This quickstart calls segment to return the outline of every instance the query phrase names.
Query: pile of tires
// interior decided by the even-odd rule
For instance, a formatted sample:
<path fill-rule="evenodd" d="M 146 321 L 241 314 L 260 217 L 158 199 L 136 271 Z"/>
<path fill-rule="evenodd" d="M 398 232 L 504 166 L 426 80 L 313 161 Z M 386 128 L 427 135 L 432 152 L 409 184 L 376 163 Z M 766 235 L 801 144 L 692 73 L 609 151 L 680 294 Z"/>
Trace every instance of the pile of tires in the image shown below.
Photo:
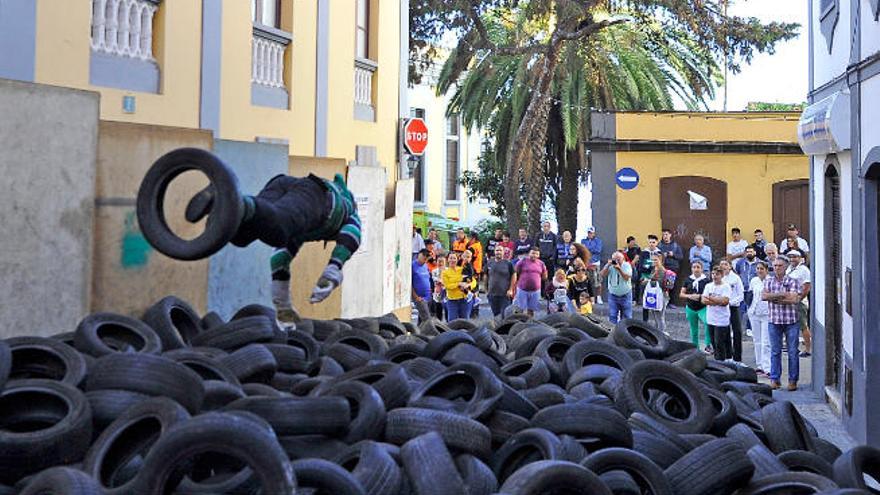
<path fill-rule="evenodd" d="M 870 493 L 865 476 L 880 479 L 880 450 L 863 446 L 844 453 L 820 436 L 789 402 L 774 400 L 769 387 L 758 383 L 754 370 L 712 361 L 689 344 L 675 341 L 643 322 L 627 320 L 614 327 L 580 315 L 554 314 L 536 321 L 518 315 L 505 320 L 402 323 L 394 316 L 302 322 L 295 330 L 278 327 L 272 308 L 245 306 L 226 322 L 213 312 L 201 317 L 182 300 L 167 296 L 138 319 L 107 313 L 89 315 L 71 332 L 50 338 L 18 337 L 0 341 L 0 494 L 290 494 L 548 494 L 552 493 L 718 495 Z"/>

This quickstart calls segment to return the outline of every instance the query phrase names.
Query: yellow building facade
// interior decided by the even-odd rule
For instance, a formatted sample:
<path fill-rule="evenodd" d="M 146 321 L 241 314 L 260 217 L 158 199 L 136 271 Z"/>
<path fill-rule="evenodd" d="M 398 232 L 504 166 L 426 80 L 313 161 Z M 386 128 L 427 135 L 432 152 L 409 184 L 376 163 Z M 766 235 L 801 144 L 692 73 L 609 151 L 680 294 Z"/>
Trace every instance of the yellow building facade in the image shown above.
<path fill-rule="evenodd" d="M 766 240 L 776 242 L 781 239 L 787 224 L 796 223 L 806 239 L 809 227 L 809 163 L 797 144 L 796 131 L 799 113 L 706 113 L 684 112 L 649 113 L 645 112 L 595 112 L 592 116 L 592 137 L 589 144 L 592 173 L 592 212 L 597 233 L 609 246 L 605 255 L 626 244 L 626 238 L 631 235 L 643 246 L 649 233 L 658 235 L 667 227 L 686 251 L 693 244 L 693 235 L 704 234 L 716 260 L 723 255 L 733 227 L 740 228 L 746 240 L 752 241 L 754 229 L 763 230 Z"/>
<path fill-rule="evenodd" d="M 181 145 L 210 149 L 236 172 L 244 193 L 255 194 L 269 178 L 278 174 L 331 176 L 343 172 L 356 198 L 365 229 L 361 247 L 344 269 L 348 281 L 320 306 L 307 304 L 310 291 L 334 245 L 307 245 L 294 264 L 293 302 L 304 316 L 325 318 L 377 315 L 392 311 L 402 316 L 409 315 L 409 264 L 394 261 L 409 258 L 412 215 L 412 182 L 401 172 L 400 119 L 410 114 L 406 101 L 408 49 L 408 0 L 0 0 L 0 78 L 34 83 L 34 92 L 46 93 L 45 84 L 98 94 L 97 159 L 94 169 L 95 205 L 93 292 L 86 309 L 138 313 L 146 302 L 126 295 L 134 273 L 139 275 L 136 293 L 153 295 L 175 291 L 202 311 L 214 310 L 227 317 L 235 304 L 270 303 L 267 246 L 219 253 L 207 261 L 192 263 L 193 277 L 171 277 L 182 272 L 179 262 L 158 255 L 145 246 L 134 222 L 134 201 L 140 176 L 162 154 Z M 140 244 L 141 254 L 133 259 L 125 247 Z"/>

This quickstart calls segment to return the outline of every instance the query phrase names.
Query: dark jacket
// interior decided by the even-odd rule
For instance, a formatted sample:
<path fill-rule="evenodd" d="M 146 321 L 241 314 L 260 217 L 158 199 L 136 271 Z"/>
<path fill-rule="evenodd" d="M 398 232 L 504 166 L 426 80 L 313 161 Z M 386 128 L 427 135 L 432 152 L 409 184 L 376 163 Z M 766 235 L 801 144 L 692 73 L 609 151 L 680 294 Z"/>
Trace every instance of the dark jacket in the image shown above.
<path fill-rule="evenodd" d="M 540 259 L 547 261 L 551 261 L 554 265 L 556 260 L 557 246 L 558 239 L 556 234 L 552 232 L 546 234 L 542 232 L 536 239 L 535 243 L 540 248 Z"/>
<path fill-rule="evenodd" d="M 667 243 L 661 241 L 658 246 L 658 247 L 664 256 L 664 266 L 669 269 L 677 273 L 680 273 L 681 263 L 683 259 L 683 249 L 674 241 Z M 670 256 L 668 253 L 670 252 L 674 253 Z"/>

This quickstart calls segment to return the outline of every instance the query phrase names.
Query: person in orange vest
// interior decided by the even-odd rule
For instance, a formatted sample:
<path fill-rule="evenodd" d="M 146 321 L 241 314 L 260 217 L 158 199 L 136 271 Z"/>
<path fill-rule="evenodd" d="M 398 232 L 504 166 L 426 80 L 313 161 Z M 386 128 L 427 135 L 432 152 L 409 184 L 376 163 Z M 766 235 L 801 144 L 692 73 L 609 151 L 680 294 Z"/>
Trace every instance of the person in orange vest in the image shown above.
<path fill-rule="evenodd" d="M 473 230 L 470 234 L 470 239 L 467 246 L 468 250 L 472 251 L 473 255 L 473 266 L 475 271 L 478 276 L 482 273 L 483 261 L 484 261 L 483 252 L 483 247 L 478 237 L 478 233 Z"/>
<path fill-rule="evenodd" d="M 467 237 L 463 228 L 459 228 L 456 233 L 456 237 L 452 242 L 451 250 L 459 254 L 459 255 L 467 249 L 469 242 Z"/>

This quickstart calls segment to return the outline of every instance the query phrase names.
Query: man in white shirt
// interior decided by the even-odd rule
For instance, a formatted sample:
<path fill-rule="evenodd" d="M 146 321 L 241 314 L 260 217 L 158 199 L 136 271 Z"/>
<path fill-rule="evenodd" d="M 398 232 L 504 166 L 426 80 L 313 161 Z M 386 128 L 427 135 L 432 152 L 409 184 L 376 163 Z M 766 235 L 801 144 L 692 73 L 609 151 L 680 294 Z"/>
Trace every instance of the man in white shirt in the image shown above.
<path fill-rule="evenodd" d="M 790 263 L 786 273 L 790 278 L 797 280 L 799 287 L 801 302 L 798 306 L 798 314 L 800 322 L 801 331 L 804 341 L 804 351 L 800 353 L 800 357 L 809 357 L 811 354 L 811 333 L 808 326 L 809 320 L 809 314 L 808 297 L 811 287 L 811 273 L 809 268 L 804 264 L 802 253 L 797 250 L 792 250 L 788 252 Z"/>
<path fill-rule="evenodd" d="M 723 270 L 719 267 L 715 267 L 712 271 L 712 283 L 707 284 L 703 292 L 701 302 L 707 306 L 707 327 L 715 336 L 714 358 L 720 362 L 731 359 L 730 326 L 730 300 L 732 292 L 730 286 L 723 281 Z"/>
<path fill-rule="evenodd" d="M 731 262 L 744 256 L 745 249 L 748 245 L 748 242 L 742 238 L 740 229 L 737 227 L 731 228 L 732 241 L 727 244 L 726 259 Z"/>
<path fill-rule="evenodd" d="M 756 370 L 759 375 L 767 376 L 770 368 L 770 348 L 768 328 L 769 320 L 769 303 L 761 297 L 763 291 L 764 283 L 769 271 L 766 262 L 758 261 L 756 268 L 757 275 L 751 279 L 750 284 L 751 290 L 754 296 L 748 309 L 747 313 L 750 320 L 755 346 Z"/>
<path fill-rule="evenodd" d="M 741 279 L 738 274 L 732 271 L 730 263 L 726 260 L 722 260 L 719 264 L 723 274 L 722 281 L 731 287 L 731 293 L 729 302 L 730 310 L 730 326 L 733 337 L 732 358 L 737 364 L 741 364 L 742 356 L 742 327 L 740 307 L 744 300 L 744 287 Z"/>
<path fill-rule="evenodd" d="M 421 229 L 413 225 L 412 249 L 413 261 L 417 258 L 418 253 L 424 249 L 425 249 L 425 244 L 423 238 L 421 234 Z"/>
<path fill-rule="evenodd" d="M 778 244 L 779 253 L 787 256 L 792 249 L 797 249 L 802 255 L 804 264 L 809 264 L 809 254 L 810 250 L 808 242 L 799 236 L 799 230 L 795 224 L 792 223 L 787 225 L 786 236 Z M 789 244 L 789 238 L 791 241 Z"/>

